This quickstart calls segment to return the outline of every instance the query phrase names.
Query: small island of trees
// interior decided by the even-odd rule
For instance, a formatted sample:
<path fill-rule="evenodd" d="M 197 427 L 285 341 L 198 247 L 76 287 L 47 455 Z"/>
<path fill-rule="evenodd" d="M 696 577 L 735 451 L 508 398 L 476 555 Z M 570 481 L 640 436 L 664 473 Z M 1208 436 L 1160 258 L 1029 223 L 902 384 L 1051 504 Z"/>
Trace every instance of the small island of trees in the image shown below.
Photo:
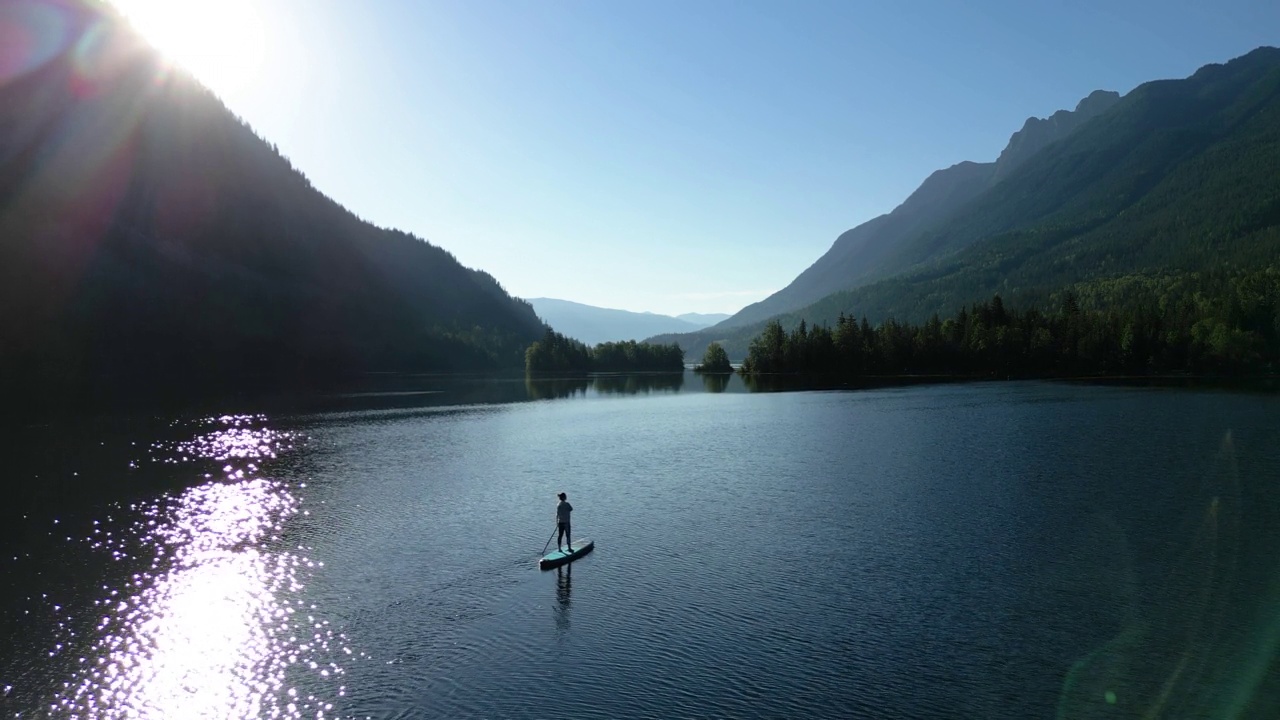
<path fill-rule="evenodd" d="M 705 352 L 701 363 L 694 368 L 695 372 L 711 374 L 721 374 L 732 373 L 733 369 L 727 354 L 719 342 L 711 342 Z"/>
<path fill-rule="evenodd" d="M 678 344 L 660 345 L 626 341 L 601 343 L 592 348 L 581 342 L 563 335 L 548 327 L 542 339 L 535 342 L 525 351 L 525 372 L 530 375 L 605 372 L 684 372 L 684 352 Z"/>

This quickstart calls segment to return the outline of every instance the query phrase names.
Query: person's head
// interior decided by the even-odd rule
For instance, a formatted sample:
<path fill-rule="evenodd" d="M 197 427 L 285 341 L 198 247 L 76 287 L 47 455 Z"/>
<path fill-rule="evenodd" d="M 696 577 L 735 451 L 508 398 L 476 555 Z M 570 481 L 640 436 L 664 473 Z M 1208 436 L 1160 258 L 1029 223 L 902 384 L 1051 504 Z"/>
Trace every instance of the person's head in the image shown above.
<path fill-rule="evenodd" d="M 558 498 L 562 501 L 566 501 L 567 497 L 566 493 L 562 492 L 558 494 Z"/>

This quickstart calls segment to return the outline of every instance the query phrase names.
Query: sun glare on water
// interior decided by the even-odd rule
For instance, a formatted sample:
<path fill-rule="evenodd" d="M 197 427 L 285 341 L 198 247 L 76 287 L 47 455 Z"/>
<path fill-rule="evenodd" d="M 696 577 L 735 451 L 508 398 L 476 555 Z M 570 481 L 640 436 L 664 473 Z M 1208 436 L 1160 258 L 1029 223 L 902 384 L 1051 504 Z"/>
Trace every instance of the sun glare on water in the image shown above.
<path fill-rule="evenodd" d="M 233 94 L 251 82 L 261 65 L 264 43 L 264 32 L 255 0 L 114 0 L 116 6 L 142 35 L 172 62 L 183 67 L 219 95 Z"/>

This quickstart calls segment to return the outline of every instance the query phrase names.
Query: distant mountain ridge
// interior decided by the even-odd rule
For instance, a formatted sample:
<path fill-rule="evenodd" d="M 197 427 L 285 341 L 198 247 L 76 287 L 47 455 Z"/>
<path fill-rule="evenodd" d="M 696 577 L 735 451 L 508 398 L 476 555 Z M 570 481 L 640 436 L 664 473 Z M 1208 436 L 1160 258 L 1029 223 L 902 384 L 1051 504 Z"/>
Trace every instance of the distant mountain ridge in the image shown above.
<path fill-rule="evenodd" d="M 48 39 L 30 65 L 7 63 L 0 78 L 0 308 L 0 394 L 46 393 L 74 401 L 102 392 L 116 395 L 222 393 L 228 388 L 308 386 L 371 371 L 475 370 L 522 367 L 524 349 L 543 334 L 543 326 L 529 305 L 512 297 L 487 273 L 462 267 L 450 253 L 408 234 L 371 226 L 316 190 L 291 164 L 190 77 L 169 67 L 107 5 L 49 1 L 17 15 L 17 36 Z"/>
<path fill-rule="evenodd" d="M 676 318 L 702 327 L 709 327 L 727 319 L 732 316 L 727 313 L 685 313 L 675 316 Z"/>
<path fill-rule="evenodd" d="M 692 322 L 681 318 L 651 313 L 641 313 L 593 306 L 570 301 L 550 298 L 532 298 L 527 300 L 540 318 L 561 333 L 592 346 L 605 342 L 625 340 L 640 340 L 655 334 L 688 332 L 695 331 L 713 323 L 707 322 Z"/>
<path fill-rule="evenodd" d="M 890 275 L 906 268 L 894 261 L 894 246 L 936 225 L 1011 173 L 1042 149 L 1074 132 L 1085 123 L 1109 109 L 1119 100 L 1119 93 L 1098 90 L 1081 100 L 1074 111 L 1060 110 L 1046 119 L 1029 118 L 1020 130 L 1014 133 L 998 158 L 991 162 L 963 162 L 934 172 L 905 200 L 890 213 L 876 217 L 842 234 L 828 251 L 784 288 L 763 300 L 748 306 L 723 323 L 724 328 L 758 322 L 774 315 L 799 309 L 832 293 Z"/>
<path fill-rule="evenodd" d="M 1187 79 L 1146 82 L 1061 139 L 1043 146 L 1009 174 L 945 216 L 944 220 L 905 236 L 883 253 L 883 263 L 901 271 L 830 295 L 796 310 L 776 315 L 788 328 L 804 321 L 830 324 L 842 313 L 878 323 L 890 318 L 922 323 L 935 313 L 947 317 L 963 306 L 1000 292 L 1006 303 L 1027 307 L 1050 307 L 1062 290 L 1080 284 L 1099 297 L 1109 281 L 1141 287 L 1146 276 L 1152 283 L 1235 267 L 1280 269 L 1280 55 L 1280 49 L 1265 46 L 1224 64 L 1207 64 Z M 656 342 L 677 342 L 695 356 L 711 341 L 720 341 L 734 359 L 742 357 L 748 341 L 764 327 L 764 319 L 737 326 L 734 319 L 695 334 L 651 338 Z M 1280 298 L 1276 298 L 1273 326 L 1280 333 Z M 888 222 L 884 215 L 868 224 Z"/>

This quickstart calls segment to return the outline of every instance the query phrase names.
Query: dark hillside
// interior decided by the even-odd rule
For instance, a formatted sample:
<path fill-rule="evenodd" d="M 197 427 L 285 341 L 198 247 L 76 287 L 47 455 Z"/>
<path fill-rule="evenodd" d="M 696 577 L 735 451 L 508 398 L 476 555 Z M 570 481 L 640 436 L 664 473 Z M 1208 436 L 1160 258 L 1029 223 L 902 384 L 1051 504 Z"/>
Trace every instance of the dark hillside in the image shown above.
<path fill-rule="evenodd" d="M 75 2 L 41 4 L 65 29 L 57 51 L 0 78 L 0 367 L 9 394 L 36 388 L 69 398 L 134 392 L 184 395 L 204 387 L 310 386 L 368 371 L 520 368 L 525 347 L 542 335 L 543 327 L 529 305 L 508 295 L 490 275 L 462 267 L 449 253 L 409 234 L 370 226 L 315 189 L 290 163 L 191 78 L 167 68 L 122 22 Z"/>

